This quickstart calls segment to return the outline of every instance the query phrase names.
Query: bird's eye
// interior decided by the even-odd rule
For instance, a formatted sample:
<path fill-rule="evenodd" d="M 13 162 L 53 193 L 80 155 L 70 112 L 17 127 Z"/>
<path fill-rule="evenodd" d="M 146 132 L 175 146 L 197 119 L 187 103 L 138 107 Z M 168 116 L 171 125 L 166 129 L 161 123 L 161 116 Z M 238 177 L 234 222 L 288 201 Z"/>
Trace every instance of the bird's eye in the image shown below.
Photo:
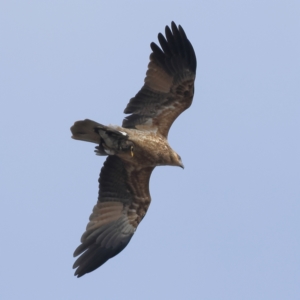
<path fill-rule="evenodd" d="M 179 160 L 181 160 L 180 154 L 179 156 L 177 153 L 178 159 Z"/>

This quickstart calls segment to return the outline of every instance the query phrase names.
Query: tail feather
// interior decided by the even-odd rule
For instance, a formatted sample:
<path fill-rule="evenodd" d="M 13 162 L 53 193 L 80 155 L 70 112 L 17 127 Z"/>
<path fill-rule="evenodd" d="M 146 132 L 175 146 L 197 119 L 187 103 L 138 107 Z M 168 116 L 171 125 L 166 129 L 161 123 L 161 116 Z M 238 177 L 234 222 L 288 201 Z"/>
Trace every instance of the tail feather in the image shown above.
<path fill-rule="evenodd" d="M 72 138 L 78 140 L 90 142 L 97 144 L 95 152 L 98 155 L 104 156 L 109 155 L 114 155 L 121 151 L 132 151 L 133 143 L 128 140 L 128 133 L 118 130 L 113 126 L 105 126 L 101 124 L 88 119 L 84 120 L 75 122 L 73 126 L 70 129 L 72 133 Z"/>
<path fill-rule="evenodd" d="M 75 122 L 73 126 L 70 129 L 72 133 L 72 137 L 73 139 L 85 141 L 94 143 L 99 144 L 101 138 L 99 134 L 95 129 L 96 128 L 102 125 L 94 121 L 87 119 L 84 120 Z"/>

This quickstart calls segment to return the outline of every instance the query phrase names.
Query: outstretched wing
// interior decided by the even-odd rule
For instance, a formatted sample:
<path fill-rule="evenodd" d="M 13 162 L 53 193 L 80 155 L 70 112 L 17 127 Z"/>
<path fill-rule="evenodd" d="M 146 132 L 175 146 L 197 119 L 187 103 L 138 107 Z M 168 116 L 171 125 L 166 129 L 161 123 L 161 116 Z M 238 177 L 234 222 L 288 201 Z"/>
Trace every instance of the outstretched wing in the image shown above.
<path fill-rule="evenodd" d="M 173 21 L 171 25 L 172 31 L 166 26 L 165 31 L 166 39 L 161 33 L 157 36 L 162 49 L 162 51 L 155 43 L 151 43 L 151 48 L 153 52 L 151 53 L 144 85 L 134 98 L 131 99 L 123 113 L 132 114 L 128 116 L 123 120 L 123 127 L 144 130 L 156 131 L 166 137 L 173 122 L 179 115 L 191 105 L 194 93 L 194 82 L 196 74 L 196 58 L 194 50 L 184 31 L 180 25 L 177 27 Z"/>
<path fill-rule="evenodd" d="M 99 183 L 99 196 L 98 201 L 94 208 L 85 232 L 82 236 L 81 243 L 75 251 L 74 256 L 82 255 L 74 262 L 73 268 L 77 268 L 75 274 L 79 277 L 98 268 L 108 260 L 116 255 L 126 247 L 134 233 L 138 225 L 146 213 L 151 200 L 149 190 L 149 180 L 153 168 L 142 168 L 138 170 L 126 165 L 121 159 L 116 156 L 109 156 L 104 164 L 100 174 Z"/>

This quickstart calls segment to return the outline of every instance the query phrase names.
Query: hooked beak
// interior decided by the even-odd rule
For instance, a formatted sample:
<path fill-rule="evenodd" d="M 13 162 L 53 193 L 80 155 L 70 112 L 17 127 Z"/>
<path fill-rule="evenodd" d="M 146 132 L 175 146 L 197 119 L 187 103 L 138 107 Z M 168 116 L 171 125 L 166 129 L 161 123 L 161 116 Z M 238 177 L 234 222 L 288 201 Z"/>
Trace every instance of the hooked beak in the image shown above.
<path fill-rule="evenodd" d="M 183 165 L 182 161 L 181 161 L 179 166 L 183 169 L 184 169 L 184 165 Z"/>

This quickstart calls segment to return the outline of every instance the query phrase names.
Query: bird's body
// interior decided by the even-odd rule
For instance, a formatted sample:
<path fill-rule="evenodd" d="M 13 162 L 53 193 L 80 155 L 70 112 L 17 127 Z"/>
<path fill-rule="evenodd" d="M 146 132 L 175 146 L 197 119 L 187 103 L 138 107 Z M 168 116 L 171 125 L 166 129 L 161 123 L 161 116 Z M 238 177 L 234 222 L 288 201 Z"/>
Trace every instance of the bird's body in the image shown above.
<path fill-rule="evenodd" d="M 180 156 L 170 147 L 167 138 L 170 127 L 177 116 L 191 105 L 194 93 L 194 84 L 196 69 L 196 59 L 194 51 L 182 28 L 177 26 L 172 21 L 172 31 L 166 26 L 166 33 L 167 41 L 160 33 L 158 37 L 163 51 L 155 44 L 151 44 L 152 52 L 144 85 L 135 97 L 131 99 L 124 112 L 130 115 L 124 119 L 122 126 L 106 126 L 90 120 L 77 121 L 71 128 L 74 139 L 92 142 L 98 144 L 95 151 L 97 155 L 108 156 L 101 171 L 99 182 L 99 196 L 86 230 L 81 239 L 82 244 L 75 250 L 74 256 L 81 255 L 76 261 L 73 267 L 77 269 L 75 274 L 79 277 L 97 268 L 124 249 L 129 242 L 139 224 L 145 215 L 151 202 L 149 187 L 150 176 L 155 167 L 166 165 L 183 167 Z"/>

